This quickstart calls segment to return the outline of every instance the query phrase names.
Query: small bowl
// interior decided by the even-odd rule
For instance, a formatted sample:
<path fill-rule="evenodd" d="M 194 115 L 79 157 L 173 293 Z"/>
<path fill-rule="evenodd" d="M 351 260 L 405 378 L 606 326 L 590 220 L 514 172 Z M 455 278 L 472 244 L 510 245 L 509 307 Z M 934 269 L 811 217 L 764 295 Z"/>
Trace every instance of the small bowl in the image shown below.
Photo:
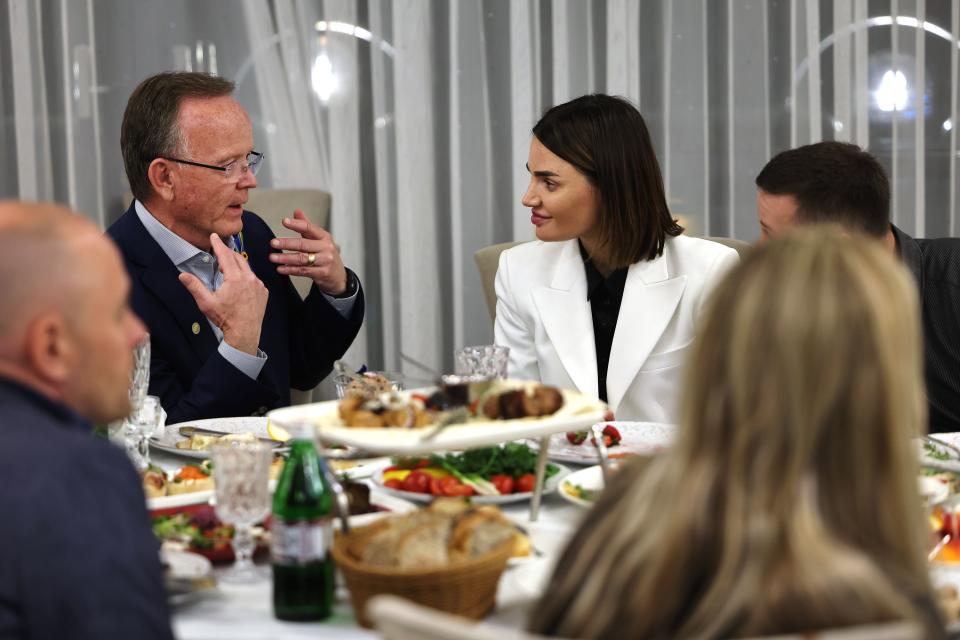
<path fill-rule="evenodd" d="M 402 374 L 394 372 L 378 371 L 367 371 L 353 377 L 341 374 L 334 375 L 334 380 L 338 398 L 342 399 L 354 391 L 372 396 L 391 391 L 401 391 L 404 387 L 404 379 Z M 369 380 L 369 385 L 365 383 Z"/>

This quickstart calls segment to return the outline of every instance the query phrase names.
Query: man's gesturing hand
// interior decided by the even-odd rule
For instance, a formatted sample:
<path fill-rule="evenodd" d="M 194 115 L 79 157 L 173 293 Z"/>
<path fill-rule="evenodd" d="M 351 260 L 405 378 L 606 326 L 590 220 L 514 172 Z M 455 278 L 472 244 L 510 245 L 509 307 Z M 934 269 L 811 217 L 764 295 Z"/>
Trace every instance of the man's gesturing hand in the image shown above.
<path fill-rule="evenodd" d="M 293 219 L 285 218 L 282 224 L 287 228 L 300 234 L 301 238 L 277 238 L 271 241 L 271 246 L 291 253 L 271 253 L 269 259 L 278 265 L 277 272 L 284 275 L 296 275 L 310 277 L 323 292 L 332 295 L 341 295 L 347 288 L 347 273 L 340 256 L 339 250 L 334 243 L 331 235 L 323 229 L 310 223 L 301 210 L 296 209 Z"/>
<path fill-rule="evenodd" d="M 181 273 L 178 278 L 195 299 L 200 310 L 209 320 L 223 331 L 225 342 L 240 351 L 253 355 L 257 355 L 262 323 L 269 293 L 267 289 L 252 271 L 245 258 L 228 248 L 216 234 L 211 234 L 211 244 L 223 277 L 223 282 L 216 292 L 209 291 L 200 280 L 191 274 Z"/>

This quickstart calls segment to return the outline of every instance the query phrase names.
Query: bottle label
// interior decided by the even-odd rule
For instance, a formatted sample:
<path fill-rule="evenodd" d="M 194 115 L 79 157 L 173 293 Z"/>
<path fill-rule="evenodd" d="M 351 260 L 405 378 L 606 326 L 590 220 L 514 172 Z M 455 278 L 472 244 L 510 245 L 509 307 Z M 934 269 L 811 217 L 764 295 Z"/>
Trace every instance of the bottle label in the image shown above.
<path fill-rule="evenodd" d="M 332 524 L 331 519 L 325 518 L 309 521 L 284 521 L 275 517 L 272 524 L 271 533 L 271 559 L 274 564 L 295 565 L 323 561 L 326 557 L 329 545 L 332 540 Z"/>

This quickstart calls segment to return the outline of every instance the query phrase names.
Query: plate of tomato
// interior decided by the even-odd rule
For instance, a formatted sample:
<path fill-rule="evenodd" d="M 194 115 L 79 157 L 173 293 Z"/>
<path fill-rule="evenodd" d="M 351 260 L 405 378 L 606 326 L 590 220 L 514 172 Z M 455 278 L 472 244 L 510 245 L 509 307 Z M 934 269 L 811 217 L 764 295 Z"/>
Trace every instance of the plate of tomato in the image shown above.
<path fill-rule="evenodd" d="M 606 421 L 598 424 L 610 458 L 615 459 L 638 455 L 654 455 L 670 446 L 676 437 L 676 426 L 671 424 L 646 422 Z M 592 434 L 589 430 L 562 433 L 551 436 L 549 448 L 549 456 L 551 460 L 583 465 L 593 465 L 599 462 Z M 538 446 L 538 441 L 530 441 L 531 446 Z"/>
<path fill-rule="evenodd" d="M 440 467 L 430 466 L 429 461 L 424 460 L 420 466 L 415 468 L 390 466 L 374 475 L 373 483 L 384 491 L 402 498 L 419 502 L 428 502 L 437 497 L 470 497 L 473 502 L 479 504 L 502 504 L 527 500 L 532 496 L 535 485 L 535 477 L 533 473 L 526 473 L 516 476 L 505 474 L 494 474 L 483 478 L 498 493 L 482 495 L 473 486 Z M 569 474 L 570 470 L 566 466 L 550 463 L 553 472 L 545 479 L 544 493 L 555 491 L 561 480 Z"/>

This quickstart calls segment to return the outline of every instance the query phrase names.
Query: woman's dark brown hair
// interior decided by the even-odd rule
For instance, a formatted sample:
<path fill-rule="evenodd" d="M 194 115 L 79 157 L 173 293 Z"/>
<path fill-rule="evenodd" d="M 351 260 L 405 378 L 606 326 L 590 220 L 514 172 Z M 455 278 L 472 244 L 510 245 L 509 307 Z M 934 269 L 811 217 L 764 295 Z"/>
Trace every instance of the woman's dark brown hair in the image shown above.
<path fill-rule="evenodd" d="M 548 109 L 531 132 L 550 151 L 571 164 L 590 181 L 597 190 L 600 200 L 598 227 L 600 241 L 606 256 L 605 262 L 616 269 L 644 260 L 651 260 L 661 255 L 667 236 L 679 236 L 684 230 L 671 215 L 667 205 L 661 172 L 644 120 L 636 108 L 623 98 L 593 93 Z"/>

